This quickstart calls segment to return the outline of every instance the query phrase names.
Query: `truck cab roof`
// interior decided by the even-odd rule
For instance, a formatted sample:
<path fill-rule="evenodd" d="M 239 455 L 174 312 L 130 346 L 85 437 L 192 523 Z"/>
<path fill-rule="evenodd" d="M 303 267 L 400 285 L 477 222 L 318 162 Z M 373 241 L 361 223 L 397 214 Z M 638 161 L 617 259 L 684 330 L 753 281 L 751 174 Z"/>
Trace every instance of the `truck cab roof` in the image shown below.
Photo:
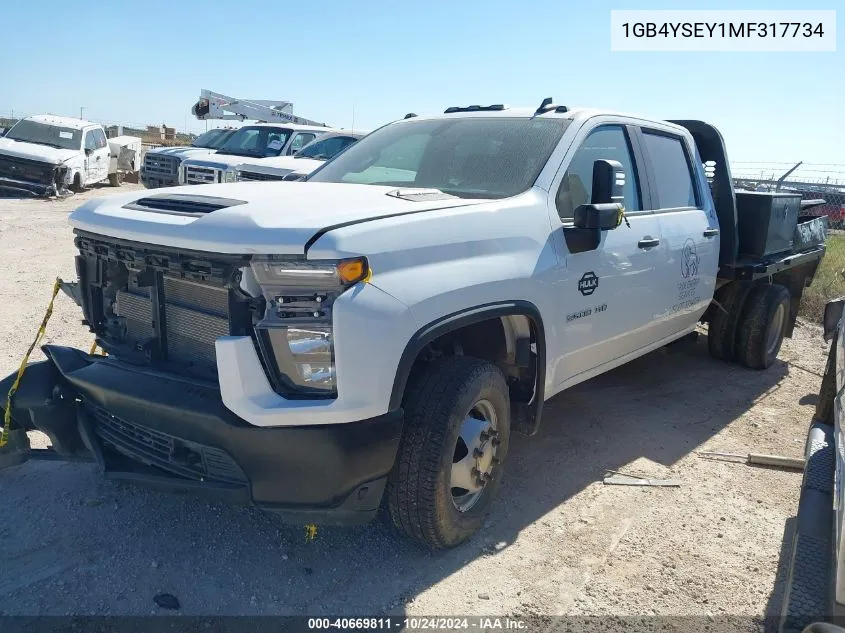
<path fill-rule="evenodd" d="M 39 123 L 72 129 L 76 129 L 81 130 L 90 127 L 99 127 L 99 124 L 91 121 L 68 117 L 64 117 L 47 114 L 42 115 L 35 115 L 27 117 L 25 119 Z"/>

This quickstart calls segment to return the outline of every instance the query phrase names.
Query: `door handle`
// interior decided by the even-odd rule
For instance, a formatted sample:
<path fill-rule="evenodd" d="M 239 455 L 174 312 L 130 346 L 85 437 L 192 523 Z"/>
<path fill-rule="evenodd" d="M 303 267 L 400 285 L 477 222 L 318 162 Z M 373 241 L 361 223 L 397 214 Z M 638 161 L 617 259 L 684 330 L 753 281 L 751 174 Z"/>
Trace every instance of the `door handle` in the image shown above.
<path fill-rule="evenodd" d="M 719 229 L 717 228 L 708 228 L 704 230 L 703 235 L 706 238 L 710 238 L 719 235 Z"/>
<path fill-rule="evenodd" d="M 653 238 L 649 236 L 646 236 L 638 242 L 638 247 L 642 249 L 649 249 L 659 245 L 661 239 L 657 238 Z"/>

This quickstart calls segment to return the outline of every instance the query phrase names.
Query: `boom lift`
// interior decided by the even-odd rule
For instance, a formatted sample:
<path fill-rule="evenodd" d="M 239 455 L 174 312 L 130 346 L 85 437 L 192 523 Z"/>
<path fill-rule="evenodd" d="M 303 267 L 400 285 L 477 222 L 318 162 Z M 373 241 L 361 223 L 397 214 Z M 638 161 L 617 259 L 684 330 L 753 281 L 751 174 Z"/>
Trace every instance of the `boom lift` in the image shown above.
<path fill-rule="evenodd" d="M 329 127 L 326 123 L 316 121 L 293 115 L 293 102 L 246 99 L 237 99 L 202 88 L 200 99 L 191 107 L 192 114 L 199 120 L 219 119 L 226 120 L 253 120 L 261 122 L 285 122 L 306 125 Z"/>

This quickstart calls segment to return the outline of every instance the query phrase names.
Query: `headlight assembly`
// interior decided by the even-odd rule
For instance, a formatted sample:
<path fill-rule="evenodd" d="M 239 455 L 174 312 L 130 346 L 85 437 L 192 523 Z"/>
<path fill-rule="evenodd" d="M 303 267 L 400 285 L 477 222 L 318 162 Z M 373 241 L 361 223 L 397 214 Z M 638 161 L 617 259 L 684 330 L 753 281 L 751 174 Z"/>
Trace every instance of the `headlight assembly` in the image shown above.
<path fill-rule="evenodd" d="M 251 264 L 252 272 L 264 295 L 266 306 L 264 317 L 255 327 L 259 348 L 270 378 L 276 392 L 288 398 L 332 398 L 337 396 L 337 391 L 332 324 L 332 308 L 335 298 L 351 286 L 368 279 L 371 273 L 366 257 L 339 260 L 310 262 L 255 258 Z"/>

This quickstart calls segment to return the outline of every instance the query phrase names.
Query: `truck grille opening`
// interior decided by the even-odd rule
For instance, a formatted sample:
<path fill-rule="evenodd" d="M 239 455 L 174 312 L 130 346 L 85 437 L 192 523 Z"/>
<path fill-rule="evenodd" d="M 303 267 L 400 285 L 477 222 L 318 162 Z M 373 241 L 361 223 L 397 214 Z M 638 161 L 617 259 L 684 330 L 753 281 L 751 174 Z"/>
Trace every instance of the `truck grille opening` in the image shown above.
<path fill-rule="evenodd" d="M 185 168 L 185 182 L 188 184 L 203 184 L 216 183 L 220 182 L 220 170 L 210 167 L 204 167 L 192 165 L 187 165 Z"/>
<path fill-rule="evenodd" d="M 49 163 L 21 158 L 2 155 L 0 158 L 0 177 L 8 178 L 19 181 L 48 186 L 54 183 L 55 175 L 57 171 L 57 167 Z"/>
<path fill-rule="evenodd" d="M 247 478 L 240 467 L 226 451 L 205 445 L 181 439 L 163 432 L 119 418 L 92 404 L 86 402 L 86 408 L 91 415 L 94 431 L 99 438 L 112 449 L 129 458 L 183 477 L 197 481 L 206 480 L 224 483 L 243 484 L 247 482 Z"/>
<path fill-rule="evenodd" d="M 147 364 L 161 370 L 217 382 L 217 370 L 215 343 L 218 338 L 230 335 L 254 337 L 253 315 L 263 313 L 264 298 L 253 298 L 239 289 L 240 269 L 248 265 L 248 257 L 217 255 L 142 245 L 81 234 L 76 241 L 81 254 L 77 259 L 77 271 L 83 291 L 83 312 L 102 347 L 113 357 L 135 364 Z"/>
<path fill-rule="evenodd" d="M 144 170 L 147 177 L 158 178 L 174 178 L 177 174 L 178 166 L 178 162 L 176 158 L 168 156 L 156 155 L 155 153 L 147 152 L 144 159 Z"/>
<path fill-rule="evenodd" d="M 164 320 L 166 327 L 166 349 L 168 358 L 193 367 L 203 374 L 216 372 L 215 340 L 229 334 L 228 303 L 228 291 L 224 288 L 165 276 L 163 280 Z M 127 336 L 137 342 L 153 338 L 156 333 L 153 324 L 153 303 L 149 287 L 127 291 L 120 290 L 116 292 L 115 316 L 124 320 Z"/>

